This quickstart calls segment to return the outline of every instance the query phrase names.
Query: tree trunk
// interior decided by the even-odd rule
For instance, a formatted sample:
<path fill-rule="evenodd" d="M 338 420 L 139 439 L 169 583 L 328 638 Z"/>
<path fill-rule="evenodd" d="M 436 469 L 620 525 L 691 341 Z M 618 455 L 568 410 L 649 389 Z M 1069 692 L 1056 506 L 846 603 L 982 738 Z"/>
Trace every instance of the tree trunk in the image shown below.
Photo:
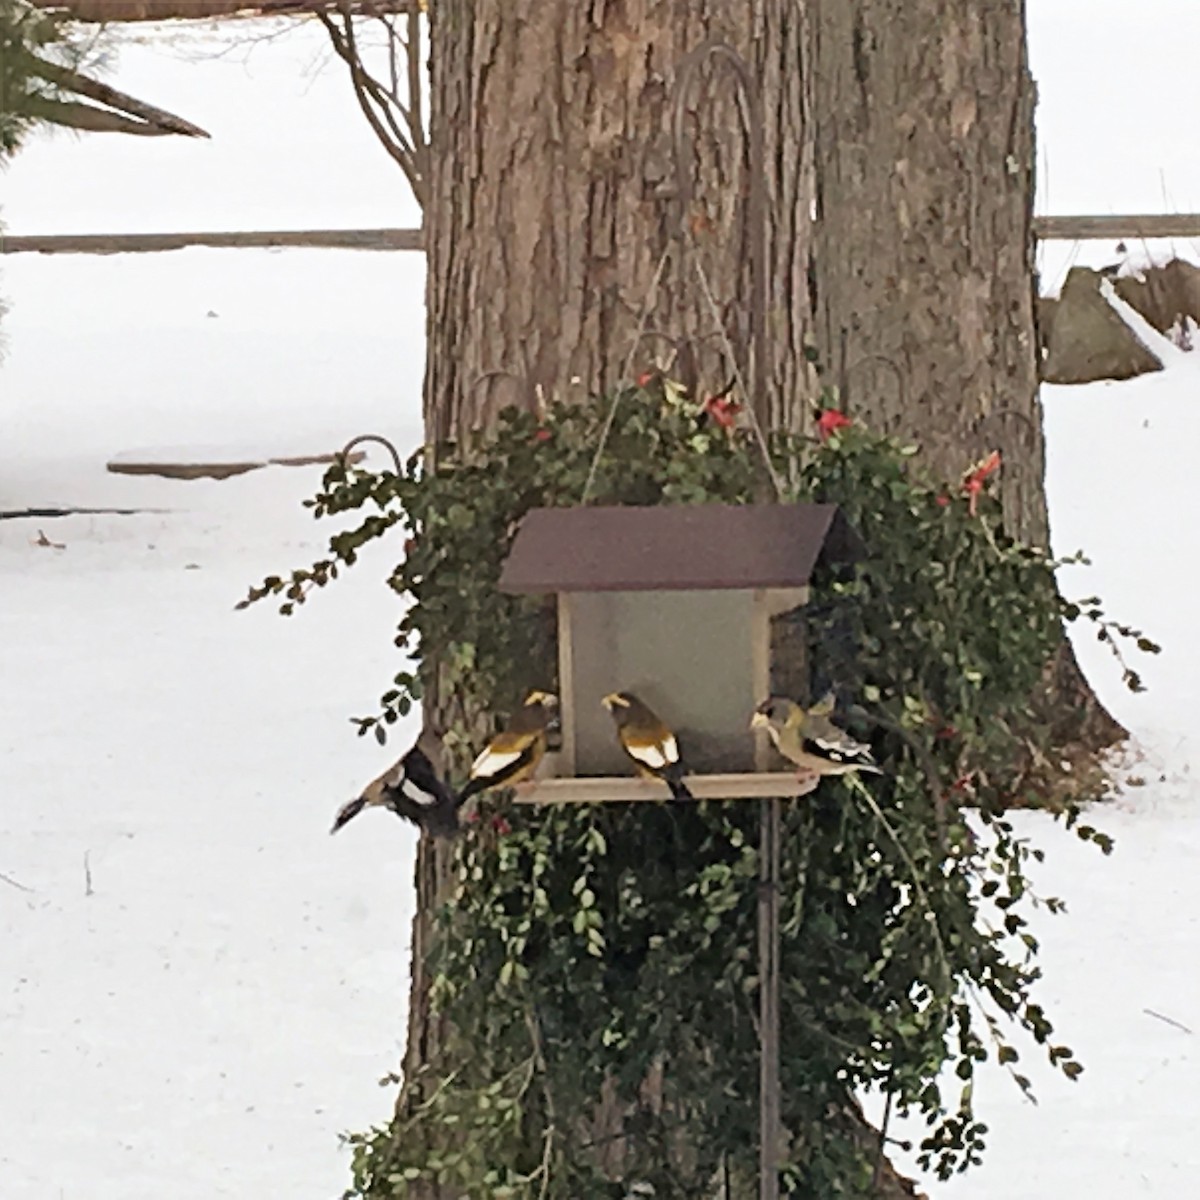
<path fill-rule="evenodd" d="M 1034 89 L 1026 58 L 1024 0 L 965 5 L 952 0 L 813 0 L 810 6 L 813 51 L 809 74 L 814 120 L 817 208 L 811 275 L 817 341 L 852 414 L 874 427 L 920 443 L 927 463 L 952 479 L 983 453 L 999 448 L 1004 456 L 1003 493 L 1012 528 L 1042 545 L 1046 541 L 1042 425 L 1037 389 L 1033 221 Z"/>
<path fill-rule="evenodd" d="M 808 74 L 813 122 L 816 210 L 809 270 L 815 340 L 850 413 L 869 425 L 920 445 L 924 462 L 951 481 L 993 448 L 1002 453 L 1001 491 L 1008 530 L 1038 545 L 1048 545 L 1042 413 L 1038 393 L 1033 215 L 1035 90 L 1025 51 L 1025 0 L 963 5 L 953 0 L 810 0 L 811 51 Z M 1126 734 L 1094 697 L 1065 641 L 1039 703 L 1064 738 L 1094 751 L 1110 746 Z"/>
<path fill-rule="evenodd" d="M 451 0 L 431 6 L 431 156 L 426 228 L 428 357 L 424 402 L 429 441 L 458 440 L 489 424 L 501 406 L 608 391 L 673 348 L 676 372 L 715 390 L 731 372 L 694 260 L 701 261 L 739 370 L 760 380 L 758 415 L 773 425 L 798 425 L 808 416 L 811 389 L 804 343 L 810 333 L 857 417 L 920 442 L 933 468 L 956 475 L 985 450 L 1001 448 L 1006 460 L 1006 501 L 1021 529 L 1045 538 L 1041 421 L 1037 403 L 1031 232 L 1033 93 L 1025 62 L 1021 0 L 963 9 L 944 0 L 770 0 L 723 6 L 706 0 Z M 732 70 L 722 61 L 704 66 L 683 108 L 687 187 L 676 187 L 672 142 L 673 80 L 689 53 L 713 38 L 742 56 L 761 94 L 763 230 L 754 227 L 747 131 Z M 424 842 L 421 851 L 407 1069 L 427 1060 L 438 1034 L 428 1019 L 422 952 L 446 864 L 445 844 Z M 913 1194 L 892 1172 L 880 1170 L 880 1196 Z M 757 311 L 767 347 L 750 372 Z M 875 1135 L 849 1105 L 846 1120 L 868 1144 Z M 755 299 L 753 263 L 761 251 L 763 292 Z M 436 697 L 427 716 L 437 726 Z"/>
<path fill-rule="evenodd" d="M 766 293 L 763 317 L 770 316 L 770 352 L 761 375 L 776 396 L 793 396 L 804 375 L 805 287 L 810 201 L 803 170 L 802 27 L 791 0 L 755 0 L 735 5 L 655 0 L 579 3 L 568 0 L 478 0 L 432 7 L 432 165 L 427 227 L 429 354 L 425 396 L 427 431 L 437 439 L 460 436 L 504 403 L 603 392 L 617 384 L 627 362 L 639 369 L 667 351 L 666 337 L 680 339 L 678 367 L 716 389 L 728 378 L 712 309 L 697 282 L 692 252 L 701 260 L 743 372 L 747 369 L 756 231 L 751 223 L 747 127 L 739 108 L 735 75 L 724 61 L 703 67 L 684 105 L 684 165 L 695 189 L 686 201 L 677 193 L 672 142 L 673 74 L 687 53 L 713 38 L 743 56 L 765 97 L 763 112 Z M 644 314 L 648 332 L 636 348 L 633 343 Z"/>
<path fill-rule="evenodd" d="M 802 64 L 804 29 L 790 0 L 755 0 L 734 6 L 659 0 L 577 3 L 573 0 L 478 0 L 431 5 L 431 147 L 429 197 L 424 216 L 427 262 L 427 368 L 424 397 L 428 441 L 459 440 L 488 425 L 502 406 L 607 392 L 625 376 L 673 358 L 672 373 L 715 392 L 729 380 L 728 340 L 740 371 L 747 373 L 753 332 L 750 310 L 755 253 L 762 255 L 762 329 L 770 328 L 769 352 L 756 366 L 763 394 L 798 401 L 809 368 L 804 355 L 811 174 L 804 169 Z M 678 188 L 673 145 L 674 75 L 686 55 L 708 41 L 725 44 L 743 58 L 762 93 L 762 204 L 771 220 L 754 225 L 750 209 L 750 125 L 739 101 L 734 70 L 724 61 L 701 63 L 682 112 L 687 198 Z M 446 844 L 423 840 L 417 866 L 418 898 L 406 1073 L 428 1059 L 439 1035 L 428 1016 L 426 971 L 418 956 L 428 941 L 429 916 L 448 875 Z M 762 420 L 778 424 L 792 416 L 778 403 L 761 409 Z M 426 716 L 437 729 L 440 698 L 431 697 Z M 400 1112 L 421 1098 L 405 1088 Z M 698 259 L 715 305 L 699 283 Z"/>

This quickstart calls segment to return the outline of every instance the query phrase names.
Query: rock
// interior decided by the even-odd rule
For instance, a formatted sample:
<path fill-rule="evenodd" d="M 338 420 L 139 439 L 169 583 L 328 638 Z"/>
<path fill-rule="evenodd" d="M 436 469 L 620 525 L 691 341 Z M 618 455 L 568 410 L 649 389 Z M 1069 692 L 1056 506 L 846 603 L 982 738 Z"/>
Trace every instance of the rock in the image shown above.
<path fill-rule="evenodd" d="M 338 455 L 332 453 L 271 457 L 253 457 L 235 454 L 227 456 L 212 454 L 201 456 L 175 451 L 170 453 L 152 452 L 126 453 L 115 456 L 106 464 L 108 472 L 131 475 L 154 475 L 167 478 L 190 480 L 204 478 L 223 479 L 242 474 L 269 465 L 302 466 L 332 463 Z M 364 458 L 364 451 L 351 451 L 349 462 L 358 463 Z"/>
<path fill-rule="evenodd" d="M 141 462 L 113 460 L 106 464 L 108 472 L 131 475 L 155 475 L 167 478 L 192 480 L 202 478 L 223 479 L 245 473 L 266 465 L 260 461 L 216 463 L 189 463 L 153 461 Z"/>
<path fill-rule="evenodd" d="M 1193 326 L 1200 327 L 1200 268 L 1179 259 L 1174 259 L 1159 267 L 1150 267 L 1134 275 L 1129 275 L 1112 280 L 1117 295 L 1137 311 L 1159 332 L 1169 336 L 1173 330 L 1184 331 L 1189 320 Z"/>
<path fill-rule="evenodd" d="M 1162 369 L 1162 363 L 1137 337 L 1100 293 L 1101 273 L 1077 266 L 1069 272 L 1059 297 L 1055 300 L 1042 299 L 1038 304 L 1039 336 L 1043 349 L 1040 378 L 1050 383 L 1082 383 L 1105 379 L 1126 379 Z"/>

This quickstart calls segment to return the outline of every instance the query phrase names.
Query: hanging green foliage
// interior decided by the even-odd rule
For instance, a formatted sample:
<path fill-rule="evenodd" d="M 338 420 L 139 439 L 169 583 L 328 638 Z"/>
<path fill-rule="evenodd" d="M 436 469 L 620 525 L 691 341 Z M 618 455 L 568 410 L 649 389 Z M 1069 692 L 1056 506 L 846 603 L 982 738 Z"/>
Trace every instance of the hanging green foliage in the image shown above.
<path fill-rule="evenodd" d="M 782 874 L 782 1085 L 787 1194 L 815 1198 L 870 1196 L 879 1150 L 850 1118 L 855 1090 L 871 1084 L 929 1122 L 921 1158 L 940 1178 L 979 1162 L 985 1130 L 972 1113 L 972 1080 L 978 1063 L 997 1059 L 1026 1092 L 1017 1042 L 1032 1042 L 1072 1079 L 1083 1069 L 1035 999 L 1037 943 L 1025 923 L 1032 905 L 1061 906 L 1032 893 L 1025 868 L 1042 852 L 1017 835 L 1005 812 L 1046 798 L 1035 769 L 1052 751 L 1030 705 L 1068 619 L 1091 618 L 1114 646 L 1122 633 L 1155 650 L 1139 633 L 1105 623 L 1097 603 L 1065 604 L 1046 553 L 1005 536 L 1000 503 L 988 492 L 994 457 L 947 489 L 925 478 L 907 448 L 826 412 L 813 439 L 775 435 L 770 454 L 790 499 L 839 503 L 868 549 L 865 562 L 817 574 L 804 626 L 815 689 L 833 685 L 848 701 L 852 733 L 871 742 L 885 775 L 823 782 L 816 794 L 785 805 Z M 638 1182 L 659 1198 L 711 1196 L 720 1178 L 744 1195 L 757 1170 L 757 814 L 750 804 L 613 804 L 542 809 L 484 800 L 485 814 L 456 844 L 453 887 L 437 917 L 431 1001 L 446 1034 L 438 1057 L 408 1082 L 407 1116 L 354 1137 L 354 1198 L 405 1197 L 419 1181 L 439 1181 L 460 1197 L 621 1198 Z M 396 642 L 417 664 L 396 676 L 376 715 L 358 718 L 359 732 L 380 736 L 432 688 L 451 721 L 446 743 L 460 778 L 482 736 L 533 685 L 550 686 L 555 672 L 553 609 L 496 590 L 500 569 L 522 515 L 534 506 L 578 504 L 612 397 L 534 415 L 509 409 L 479 443 L 413 457 L 398 475 L 333 466 L 312 506 L 316 517 L 367 508 L 361 525 L 332 537 L 327 559 L 253 589 L 244 604 L 275 595 L 286 613 L 356 560 L 360 546 L 401 525 L 408 541 L 389 583 L 406 604 Z M 695 407 L 659 380 L 621 393 L 590 499 L 611 505 L 762 501 L 762 458 L 734 405 Z M 1071 804 L 1061 811 L 1078 835 L 1111 849 Z M 961 814 L 967 803 L 979 814 L 974 835 Z"/>

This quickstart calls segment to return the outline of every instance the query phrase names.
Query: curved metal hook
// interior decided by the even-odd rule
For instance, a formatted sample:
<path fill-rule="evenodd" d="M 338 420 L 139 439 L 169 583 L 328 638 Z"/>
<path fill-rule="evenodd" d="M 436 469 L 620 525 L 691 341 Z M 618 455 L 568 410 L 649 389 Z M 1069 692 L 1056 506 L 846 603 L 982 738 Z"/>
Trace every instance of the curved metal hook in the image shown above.
<path fill-rule="evenodd" d="M 348 462 L 350 454 L 356 446 L 368 443 L 372 443 L 380 445 L 387 449 L 393 460 L 395 475 L 401 475 L 403 468 L 401 458 L 394 444 L 384 436 L 376 434 L 363 434 L 353 438 L 340 450 L 340 456 Z"/>
<path fill-rule="evenodd" d="M 980 432 L 997 418 L 1014 418 L 1024 423 L 1036 439 L 1039 430 L 1037 425 L 1029 415 L 1011 406 L 1007 406 L 996 410 L 984 416 L 977 427 Z"/>
<path fill-rule="evenodd" d="M 850 379 L 861 368 L 873 365 L 884 366 L 890 370 L 896 382 L 901 409 L 907 411 L 907 385 L 902 371 L 892 359 L 880 353 L 873 353 L 859 359 L 844 372 L 845 385 L 842 399 L 844 404 L 849 404 L 852 398 Z"/>
<path fill-rule="evenodd" d="M 478 376 L 466 390 L 465 397 L 470 404 L 472 428 L 478 429 L 482 423 L 482 416 L 479 403 L 475 401 L 475 396 L 481 387 L 485 386 L 484 399 L 490 394 L 491 383 L 499 379 L 509 379 L 517 386 L 519 399 L 529 411 L 536 411 L 536 397 L 527 377 L 505 369 L 497 369 L 484 372 Z"/>
<path fill-rule="evenodd" d="M 526 377 L 504 369 L 485 371 L 477 377 L 467 389 L 466 396 L 473 399 L 475 393 L 482 384 L 490 384 L 494 379 L 505 378 L 512 380 L 522 388 L 527 397 L 530 393 L 529 383 Z"/>
<path fill-rule="evenodd" d="M 646 328 L 641 331 L 633 345 L 632 351 L 635 357 L 638 349 L 643 341 L 651 339 L 664 343 L 669 347 L 672 353 L 672 363 L 678 360 L 683 349 L 689 345 L 692 339 L 686 337 L 678 338 L 654 328 Z M 669 365 L 663 369 L 671 369 Z"/>
<path fill-rule="evenodd" d="M 749 176 L 747 223 L 750 232 L 751 302 L 751 339 L 754 366 L 750 373 L 751 404 L 763 404 L 762 378 L 766 363 L 766 272 L 763 125 L 760 100 L 750 68 L 736 50 L 726 42 L 714 39 L 702 44 L 683 58 L 677 67 L 672 122 L 672 147 L 681 226 L 686 229 L 694 191 L 684 151 L 690 144 L 685 128 L 685 115 L 692 84 L 702 64 L 711 58 L 720 59 L 733 69 L 738 82 L 748 140 Z"/>

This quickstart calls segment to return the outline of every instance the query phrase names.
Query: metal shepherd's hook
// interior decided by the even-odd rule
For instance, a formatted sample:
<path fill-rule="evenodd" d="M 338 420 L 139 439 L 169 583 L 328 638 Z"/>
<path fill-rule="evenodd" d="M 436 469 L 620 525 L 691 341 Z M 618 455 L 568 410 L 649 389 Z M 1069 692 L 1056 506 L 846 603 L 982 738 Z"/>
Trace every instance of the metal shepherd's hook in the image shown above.
<path fill-rule="evenodd" d="M 766 273 L 763 123 L 760 98 L 749 66 L 733 47 L 724 41 L 710 40 L 683 57 L 677 69 L 672 126 L 673 154 L 681 223 L 686 231 L 694 193 L 686 150 L 690 148 L 685 122 L 692 85 L 702 65 L 710 59 L 720 59 L 732 69 L 736 77 L 748 139 L 749 181 L 747 205 L 747 224 L 750 242 L 751 302 L 750 307 L 751 365 L 748 373 L 749 399 L 762 423 L 769 421 L 764 391 L 766 362 Z"/>
<path fill-rule="evenodd" d="M 349 466 L 351 453 L 357 446 L 369 443 L 381 445 L 388 451 L 392 459 L 395 474 L 399 476 L 403 469 L 401 458 L 394 444 L 384 436 L 376 434 L 363 434 L 353 438 L 341 449 L 340 456 Z"/>

